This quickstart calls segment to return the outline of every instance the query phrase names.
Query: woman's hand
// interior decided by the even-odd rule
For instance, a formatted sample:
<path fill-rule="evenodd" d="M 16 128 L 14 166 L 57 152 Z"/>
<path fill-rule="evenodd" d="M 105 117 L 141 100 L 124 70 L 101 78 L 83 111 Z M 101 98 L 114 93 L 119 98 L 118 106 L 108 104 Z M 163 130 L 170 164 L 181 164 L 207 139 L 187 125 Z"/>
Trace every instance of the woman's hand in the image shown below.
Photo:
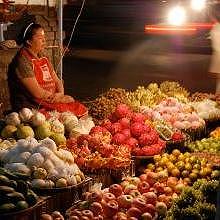
<path fill-rule="evenodd" d="M 61 93 L 55 93 L 51 100 L 47 100 L 51 103 L 67 103 L 74 102 L 74 100 L 71 96 L 65 95 L 64 95 Z"/>
<path fill-rule="evenodd" d="M 55 103 L 62 102 L 62 100 L 64 96 L 62 93 L 54 93 L 56 94 L 52 95 L 53 96 L 49 98 L 51 99 L 46 100 L 51 103 Z"/>
<path fill-rule="evenodd" d="M 74 99 L 74 98 L 68 95 L 64 95 L 62 102 L 63 103 L 68 103 L 76 101 Z"/>

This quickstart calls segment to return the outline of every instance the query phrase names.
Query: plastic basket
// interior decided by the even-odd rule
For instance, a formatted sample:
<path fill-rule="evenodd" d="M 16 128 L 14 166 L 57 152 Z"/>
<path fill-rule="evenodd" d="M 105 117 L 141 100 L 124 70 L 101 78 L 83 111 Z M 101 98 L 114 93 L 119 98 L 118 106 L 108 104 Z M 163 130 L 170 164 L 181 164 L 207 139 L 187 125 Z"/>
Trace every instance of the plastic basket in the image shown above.
<path fill-rule="evenodd" d="M 72 206 L 72 204 L 81 199 L 83 193 L 90 190 L 91 184 L 92 179 L 88 176 L 84 181 L 76 185 L 62 188 L 42 189 L 34 189 L 34 190 L 38 195 L 45 196 L 50 196 L 46 199 L 46 203 L 44 206 L 44 212 L 45 212 L 49 213 L 55 211 L 53 210 L 58 210 L 64 213 L 66 209 L 67 209 Z"/>
<path fill-rule="evenodd" d="M 3 220 L 39 220 L 42 213 L 43 214 L 45 211 L 45 207 L 47 200 L 47 198 L 41 198 L 35 205 L 27 209 L 21 211 L 10 213 L 0 214 L 0 219 Z"/>

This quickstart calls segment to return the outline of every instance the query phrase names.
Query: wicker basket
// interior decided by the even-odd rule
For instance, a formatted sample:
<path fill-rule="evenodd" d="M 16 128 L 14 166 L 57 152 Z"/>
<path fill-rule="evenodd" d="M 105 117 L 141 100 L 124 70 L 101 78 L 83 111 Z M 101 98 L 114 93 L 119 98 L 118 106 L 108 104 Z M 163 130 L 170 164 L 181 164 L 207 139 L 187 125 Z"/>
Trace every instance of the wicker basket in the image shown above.
<path fill-rule="evenodd" d="M 202 126 L 202 127 L 195 129 L 187 129 L 181 130 L 188 135 L 189 135 L 189 136 L 191 140 L 192 141 L 199 140 L 205 137 L 207 132 L 206 131 L 206 126 Z"/>
<path fill-rule="evenodd" d="M 91 185 L 91 181 L 92 179 L 88 177 L 85 181 L 84 181 L 79 184 L 72 186 L 62 188 L 42 189 L 34 189 L 34 190 L 38 195 L 45 196 L 50 196 L 46 199 L 46 203 L 44 208 L 47 213 L 53 212 L 54 210 L 58 210 L 64 213 L 68 208 L 72 206 L 72 204 L 81 199 L 83 193 L 90 190 Z"/>
<path fill-rule="evenodd" d="M 41 215 L 42 214 L 46 211 L 45 209 L 46 201 L 47 203 L 47 198 L 41 198 L 35 205 L 27 209 L 17 212 L 2 214 L 0 214 L 0 219 L 3 220 L 39 220 Z"/>
<path fill-rule="evenodd" d="M 135 172 L 134 170 L 136 176 L 138 176 L 142 174 L 144 169 L 145 169 L 148 163 L 152 163 L 154 161 L 153 158 L 155 156 L 132 156 L 132 158 L 134 161 L 134 168 Z"/>
<path fill-rule="evenodd" d="M 135 175 L 134 168 L 134 161 L 132 160 L 131 159 L 130 166 L 125 167 L 116 169 L 111 169 L 107 168 L 103 169 L 96 169 L 90 170 L 86 169 L 82 171 L 88 176 L 92 178 L 92 183 L 102 183 L 102 186 L 103 188 L 108 187 L 112 184 L 115 183 L 120 183 L 123 179 L 124 178 L 129 176 L 133 176 Z"/>

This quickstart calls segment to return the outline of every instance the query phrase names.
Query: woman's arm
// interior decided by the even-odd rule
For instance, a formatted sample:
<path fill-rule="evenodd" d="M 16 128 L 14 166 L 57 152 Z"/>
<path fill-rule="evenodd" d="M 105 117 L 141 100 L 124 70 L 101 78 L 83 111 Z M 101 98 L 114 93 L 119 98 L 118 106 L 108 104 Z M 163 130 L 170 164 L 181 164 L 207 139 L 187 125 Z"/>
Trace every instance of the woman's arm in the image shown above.
<path fill-rule="evenodd" d="M 27 89 L 34 98 L 42 99 L 46 101 L 46 100 L 51 99 L 52 99 L 55 94 L 52 93 L 46 90 L 39 86 L 39 85 L 35 77 L 26 77 L 28 78 L 24 78 L 20 79 L 25 88 Z"/>
<path fill-rule="evenodd" d="M 48 91 L 41 88 L 38 83 L 35 77 L 31 77 L 22 79 L 21 80 L 22 83 L 31 94 L 34 98 L 39 99 L 41 99 L 48 102 L 53 103 L 66 103 L 73 102 L 74 100 L 72 97 L 68 96 L 58 92 L 59 93 L 52 93 Z"/>

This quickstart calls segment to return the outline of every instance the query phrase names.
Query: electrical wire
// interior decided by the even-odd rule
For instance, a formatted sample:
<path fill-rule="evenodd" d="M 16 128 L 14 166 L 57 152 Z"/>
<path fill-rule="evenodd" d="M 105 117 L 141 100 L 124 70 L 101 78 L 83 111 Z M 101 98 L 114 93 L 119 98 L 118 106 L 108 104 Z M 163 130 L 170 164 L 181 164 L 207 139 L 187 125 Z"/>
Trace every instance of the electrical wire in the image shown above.
<path fill-rule="evenodd" d="M 71 33 L 69 40 L 65 49 L 62 54 L 62 51 L 61 53 L 61 57 L 59 61 L 55 70 L 56 73 L 58 69 L 61 64 L 62 60 L 66 53 L 68 49 L 72 39 L 73 35 L 75 31 L 76 26 L 81 15 L 84 8 L 84 7 L 86 0 L 83 0 L 81 7 L 76 19 L 73 27 Z M 62 76 L 61 79 L 62 81 Z"/>

